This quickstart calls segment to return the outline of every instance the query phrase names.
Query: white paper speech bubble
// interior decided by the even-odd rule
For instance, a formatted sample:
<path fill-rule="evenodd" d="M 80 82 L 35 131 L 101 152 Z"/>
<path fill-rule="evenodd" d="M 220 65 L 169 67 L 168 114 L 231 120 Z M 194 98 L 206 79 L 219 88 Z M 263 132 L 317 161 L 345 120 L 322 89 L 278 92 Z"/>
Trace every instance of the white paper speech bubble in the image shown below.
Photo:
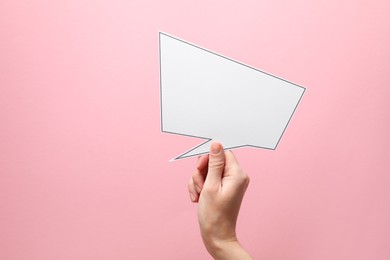
<path fill-rule="evenodd" d="M 279 142 L 306 88 L 205 49 L 167 34 L 159 32 L 160 61 L 161 128 L 163 132 L 207 139 L 207 141 L 172 160 L 208 153 L 210 141 L 217 140 L 222 143 L 225 149 L 230 149 L 247 146 L 259 148 L 275 149 Z"/>

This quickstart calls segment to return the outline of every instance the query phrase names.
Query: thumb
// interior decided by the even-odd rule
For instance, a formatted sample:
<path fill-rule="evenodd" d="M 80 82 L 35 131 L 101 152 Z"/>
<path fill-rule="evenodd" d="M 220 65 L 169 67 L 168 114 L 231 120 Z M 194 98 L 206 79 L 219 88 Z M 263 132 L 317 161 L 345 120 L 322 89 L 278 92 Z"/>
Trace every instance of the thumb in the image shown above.
<path fill-rule="evenodd" d="M 216 186 L 216 185 L 220 186 L 225 164 L 225 156 L 223 148 L 221 144 L 217 142 L 213 142 L 210 148 L 209 159 L 209 160 L 207 177 L 205 182 L 205 186 Z"/>

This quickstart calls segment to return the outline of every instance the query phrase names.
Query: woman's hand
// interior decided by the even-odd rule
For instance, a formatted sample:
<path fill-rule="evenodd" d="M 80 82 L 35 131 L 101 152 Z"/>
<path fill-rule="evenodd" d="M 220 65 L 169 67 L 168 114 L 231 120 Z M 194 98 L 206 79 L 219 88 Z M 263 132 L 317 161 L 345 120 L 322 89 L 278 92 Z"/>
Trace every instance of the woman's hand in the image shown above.
<path fill-rule="evenodd" d="M 216 259 L 251 259 L 248 253 L 242 248 L 237 239 L 236 232 L 236 223 L 242 201 L 249 182 L 249 178 L 242 170 L 232 152 L 228 151 L 224 152 L 222 145 L 219 143 L 213 143 L 210 148 L 210 154 L 199 157 L 197 167 L 192 176 L 188 184 L 191 201 L 198 202 L 198 217 L 202 239 L 209 253 Z"/>

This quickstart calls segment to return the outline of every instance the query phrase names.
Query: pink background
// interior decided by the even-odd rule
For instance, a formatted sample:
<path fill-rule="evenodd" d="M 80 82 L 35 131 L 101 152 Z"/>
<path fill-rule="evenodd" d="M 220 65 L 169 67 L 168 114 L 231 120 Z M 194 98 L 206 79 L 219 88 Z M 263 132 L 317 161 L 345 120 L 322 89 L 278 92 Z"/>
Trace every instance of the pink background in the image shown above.
<path fill-rule="evenodd" d="M 386 0 L 367 1 L 177 1 L 40 0 L 30 1 L 1 0 L 0 8 L 0 259 L 57 259 L 209 259 L 198 233 L 195 205 L 190 204 L 186 185 L 196 162 L 194 158 L 171 163 L 167 161 L 203 141 L 196 139 L 160 133 L 158 43 L 158 30 L 164 31 L 307 87 L 305 95 L 276 151 L 245 148 L 234 152 L 252 179 L 243 204 L 238 225 L 238 233 L 242 242 L 256 259 L 390 259 L 390 34 L 390 2 Z"/>

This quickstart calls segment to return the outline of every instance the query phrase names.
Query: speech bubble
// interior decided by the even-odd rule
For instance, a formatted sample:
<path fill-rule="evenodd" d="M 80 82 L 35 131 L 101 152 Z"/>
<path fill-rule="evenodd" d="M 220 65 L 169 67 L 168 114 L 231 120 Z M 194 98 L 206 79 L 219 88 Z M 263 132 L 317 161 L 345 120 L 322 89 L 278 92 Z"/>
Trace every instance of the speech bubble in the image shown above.
<path fill-rule="evenodd" d="M 205 142 L 172 159 L 175 160 L 208 153 L 210 142 L 215 139 L 222 143 L 225 149 L 232 149 L 246 146 L 250 147 L 270 149 L 275 150 L 305 91 L 304 87 L 252 67 L 173 36 L 159 31 L 160 81 L 161 107 L 161 128 L 162 132 L 206 139 Z"/>

